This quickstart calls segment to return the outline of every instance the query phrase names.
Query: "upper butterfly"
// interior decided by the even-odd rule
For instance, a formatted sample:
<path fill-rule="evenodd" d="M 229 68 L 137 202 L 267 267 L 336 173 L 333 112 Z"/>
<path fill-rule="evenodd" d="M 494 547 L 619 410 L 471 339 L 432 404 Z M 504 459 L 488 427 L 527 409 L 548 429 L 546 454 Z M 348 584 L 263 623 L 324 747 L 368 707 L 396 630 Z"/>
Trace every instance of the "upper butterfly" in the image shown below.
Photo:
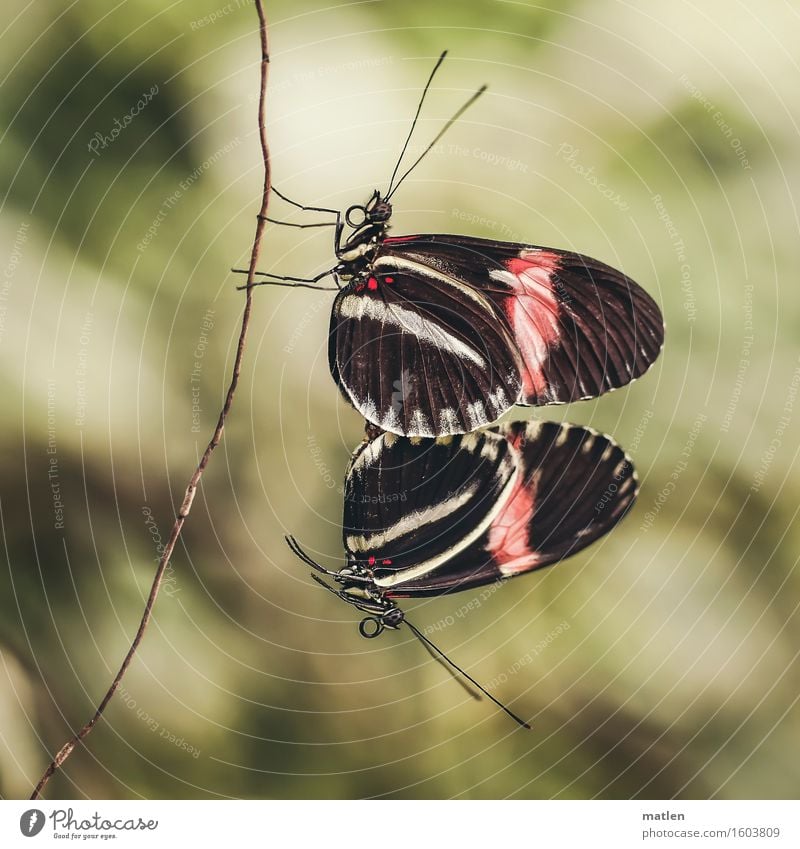
<path fill-rule="evenodd" d="M 340 290 L 333 304 L 329 340 L 329 365 L 333 377 L 347 399 L 371 424 L 398 435 L 435 437 L 465 433 L 498 420 L 512 405 L 547 405 L 592 398 L 629 383 L 649 369 L 663 346 L 664 328 L 661 312 L 651 297 L 626 275 L 599 261 L 580 254 L 543 247 L 455 235 L 388 236 L 392 194 L 444 132 L 483 91 L 485 86 L 469 99 L 396 183 L 395 177 L 413 131 L 412 126 L 385 195 L 376 190 L 367 204 L 350 206 L 343 217 L 337 210 L 301 206 L 335 214 L 337 265 L 315 278 L 278 278 L 303 284 L 332 274 Z M 428 81 L 417 111 L 417 117 L 434 75 L 446 54 L 442 54 Z M 353 229 L 345 239 L 344 224 Z"/>

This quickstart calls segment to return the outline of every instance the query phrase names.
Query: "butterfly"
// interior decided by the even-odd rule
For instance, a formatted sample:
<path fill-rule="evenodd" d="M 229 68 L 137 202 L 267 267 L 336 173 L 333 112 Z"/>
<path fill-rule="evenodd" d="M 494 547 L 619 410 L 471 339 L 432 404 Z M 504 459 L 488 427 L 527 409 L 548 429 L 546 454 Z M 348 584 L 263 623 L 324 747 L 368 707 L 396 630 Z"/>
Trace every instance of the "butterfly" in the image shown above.
<path fill-rule="evenodd" d="M 339 273 L 351 279 L 334 300 L 329 337 L 329 363 L 332 376 L 348 400 L 371 423 L 394 434 L 431 437 L 466 433 L 495 421 L 515 404 L 540 406 L 593 398 L 627 384 L 645 372 L 658 356 L 663 342 L 663 320 L 656 304 L 644 290 L 619 271 L 583 255 L 545 248 L 453 235 L 386 236 L 385 224 L 371 222 L 363 231 L 369 251 L 357 259 L 349 259 L 352 246 L 346 253 Z M 377 193 L 366 211 L 369 222 L 383 202 Z"/>
<path fill-rule="evenodd" d="M 346 563 L 337 572 L 325 568 L 306 554 L 292 536 L 286 539 L 294 553 L 314 569 L 312 577 L 339 598 L 368 615 L 358 624 L 361 635 L 370 639 L 405 623 L 438 659 L 442 658 L 523 725 L 522 721 L 447 658 L 427 637 L 408 621 L 397 600 L 436 596 L 474 589 L 511 579 L 562 561 L 603 536 L 624 516 L 636 499 L 638 483 L 632 461 L 614 441 L 590 428 L 549 422 L 514 422 L 467 434 L 437 439 L 408 439 L 385 433 L 357 448 L 349 466 L 344 487 L 343 543 Z"/>
<path fill-rule="evenodd" d="M 290 226 L 335 226 L 336 265 L 313 279 L 264 274 L 287 285 L 314 286 L 323 276 L 332 275 L 339 290 L 332 307 L 328 348 L 330 372 L 343 395 L 367 421 L 381 430 L 404 436 L 434 437 L 467 433 L 497 420 L 512 406 L 561 404 L 594 397 L 632 382 L 652 365 L 664 344 L 664 322 L 657 304 L 640 286 L 617 269 L 582 254 L 550 248 L 457 235 L 389 235 L 393 193 L 450 126 L 485 89 L 478 90 L 447 123 L 412 166 L 394 182 L 428 90 L 446 51 L 430 74 L 409 133 L 385 194 L 376 189 L 367 203 L 350 206 L 343 215 L 335 209 L 301 206 L 273 188 L 277 195 L 299 208 L 335 214 L 336 222 Z"/>

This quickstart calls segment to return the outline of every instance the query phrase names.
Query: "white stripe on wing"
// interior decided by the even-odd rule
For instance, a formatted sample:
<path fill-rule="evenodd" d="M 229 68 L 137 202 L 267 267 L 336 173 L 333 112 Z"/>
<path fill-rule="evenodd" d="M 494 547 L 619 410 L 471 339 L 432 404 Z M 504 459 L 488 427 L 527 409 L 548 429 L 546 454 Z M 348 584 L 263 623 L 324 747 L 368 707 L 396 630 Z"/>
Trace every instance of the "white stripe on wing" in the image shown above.
<path fill-rule="evenodd" d="M 400 329 L 436 347 L 441 348 L 471 361 L 482 369 L 488 368 L 485 359 L 474 349 L 434 322 L 427 319 L 419 312 L 364 295 L 353 294 L 343 297 L 339 304 L 339 310 L 342 317 L 354 319 L 361 319 L 365 317 Z"/>
<path fill-rule="evenodd" d="M 376 533 L 368 535 L 353 535 L 347 536 L 346 541 L 348 547 L 351 551 L 365 553 L 380 548 L 393 541 L 424 525 L 433 524 L 451 515 L 472 499 L 478 489 L 478 484 L 474 483 L 455 494 L 451 497 L 432 506 L 411 512 L 402 517 L 398 522 Z"/>

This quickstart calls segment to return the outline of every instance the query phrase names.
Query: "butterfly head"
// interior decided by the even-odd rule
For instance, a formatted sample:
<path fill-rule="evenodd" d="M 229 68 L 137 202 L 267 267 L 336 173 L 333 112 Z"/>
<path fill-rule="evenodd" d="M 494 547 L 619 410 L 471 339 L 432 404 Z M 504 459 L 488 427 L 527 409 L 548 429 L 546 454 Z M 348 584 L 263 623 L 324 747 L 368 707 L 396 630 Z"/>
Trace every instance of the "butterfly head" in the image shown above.
<path fill-rule="evenodd" d="M 395 606 L 388 606 L 385 611 L 373 616 L 368 616 L 360 622 L 358 628 L 361 636 L 370 639 L 377 637 L 387 628 L 393 629 L 397 629 L 404 620 L 404 614 L 402 610 Z"/>
<path fill-rule="evenodd" d="M 357 230 L 367 227 L 376 226 L 381 229 L 392 216 L 392 205 L 380 195 L 380 191 L 376 190 L 365 205 L 358 204 L 352 205 L 346 210 L 345 217 L 347 224 Z"/>
<path fill-rule="evenodd" d="M 392 212 L 392 207 L 388 200 L 382 199 L 376 190 L 373 199 L 367 207 L 367 218 L 372 223 L 378 223 L 382 224 L 386 222 L 391 218 Z"/>

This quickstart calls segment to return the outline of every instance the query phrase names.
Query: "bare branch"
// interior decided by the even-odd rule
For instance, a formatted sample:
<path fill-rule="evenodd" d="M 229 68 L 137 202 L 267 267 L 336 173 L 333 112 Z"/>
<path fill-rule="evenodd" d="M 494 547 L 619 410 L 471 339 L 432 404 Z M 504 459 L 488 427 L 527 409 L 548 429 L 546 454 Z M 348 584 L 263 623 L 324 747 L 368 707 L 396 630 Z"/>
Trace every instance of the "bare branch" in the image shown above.
<path fill-rule="evenodd" d="M 246 339 L 252 308 L 252 288 L 264 230 L 271 186 L 271 172 L 265 125 L 265 105 L 269 58 L 268 47 L 267 25 L 261 0 L 254 0 L 258 16 L 261 46 L 261 58 L 260 71 L 261 83 L 258 113 L 258 121 L 264 168 L 264 182 L 262 202 L 257 220 L 247 279 L 246 297 L 237 349 L 229 388 L 213 434 L 186 488 L 185 495 L 157 568 L 139 627 L 130 647 L 111 685 L 91 718 L 58 752 L 36 786 L 30 798 L 37 799 L 50 778 L 64 763 L 81 740 L 88 735 L 100 718 L 135 656 L 147 628 L 161 586 L 165 571 L 192 505 L 197 487 L 213 452 L 221 440 L 227 416 L 230 410 L 239 380 Z"/>

